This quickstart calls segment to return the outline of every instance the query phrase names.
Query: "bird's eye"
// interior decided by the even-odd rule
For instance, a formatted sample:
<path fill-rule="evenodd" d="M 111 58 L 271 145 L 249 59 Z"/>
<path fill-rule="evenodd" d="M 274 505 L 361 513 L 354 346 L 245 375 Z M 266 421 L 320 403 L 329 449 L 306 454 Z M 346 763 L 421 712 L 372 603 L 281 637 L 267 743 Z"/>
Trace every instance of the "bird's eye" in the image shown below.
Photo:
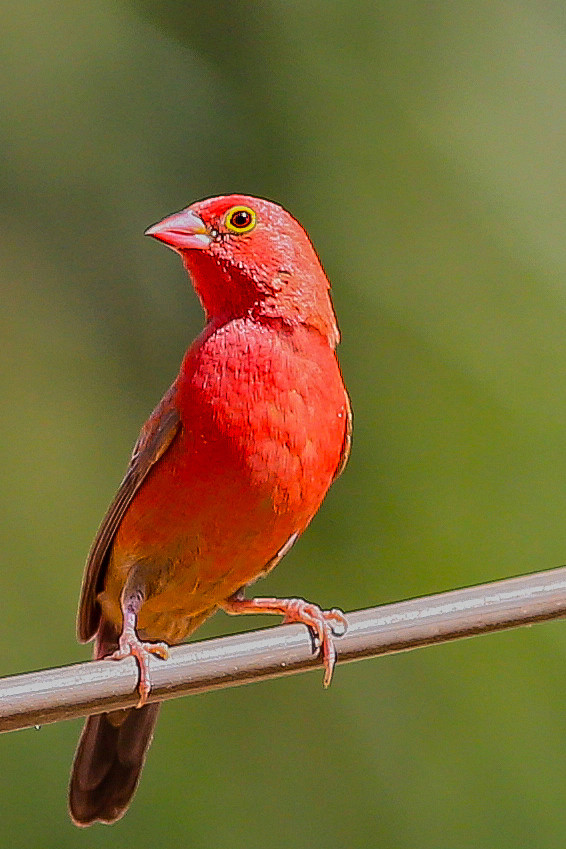
<path fill-rule="evenodd" d="M 239 234 L 248 232 L 254 228 L 256 223 L 256 214 L 251 208 L 244 206 L 238 206 L 231 209 L 227 214 L 225 220 L 225 226 L 231 231 Z"/>

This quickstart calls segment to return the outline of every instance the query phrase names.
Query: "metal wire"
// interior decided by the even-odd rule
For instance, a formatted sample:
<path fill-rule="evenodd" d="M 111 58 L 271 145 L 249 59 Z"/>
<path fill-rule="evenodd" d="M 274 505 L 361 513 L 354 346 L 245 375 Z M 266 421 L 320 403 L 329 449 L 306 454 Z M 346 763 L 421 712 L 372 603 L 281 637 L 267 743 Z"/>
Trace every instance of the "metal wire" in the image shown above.
<path fill-rule="evenodd" d="M 348 614 L 348 630 L 344 636 L 336 639 L 338 664 L 416 648 L 566 616 L 566 566 L 550 570 L 359 611 Z M 167 661 L 152 658 L 150 662 L 152 689 L 150 702 L 297 673 L 321 665 L 307 628 L 302 625 L 291 624 L 175 647 Z M 0 731 L 14 730 L 135 705 L 138 699 L 136 689 L 138 674 L 135 659 L 129 658 L 122 661 L 94 661 L 7 677 L 0 680 Z"/>

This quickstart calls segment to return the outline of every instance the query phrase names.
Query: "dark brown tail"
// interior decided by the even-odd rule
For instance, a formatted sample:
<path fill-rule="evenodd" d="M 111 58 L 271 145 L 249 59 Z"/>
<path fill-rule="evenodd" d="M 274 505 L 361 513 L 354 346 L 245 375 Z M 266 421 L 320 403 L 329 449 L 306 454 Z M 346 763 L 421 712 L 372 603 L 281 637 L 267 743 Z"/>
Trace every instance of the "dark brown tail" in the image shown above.
<path fill-rule="evenodd" d="M 73 822 L 79 826 L 86 826 L 97 821 L 112 823 L 124 815 L 137 787 L 147 750 L 151 742 L 160 704 L 148 704 L 139 709 L 133 708 L 87 717 L 74 759 L 69 792 L 69 807 Z M 95 647 L 95 658 L 104 657 L 118 645 L 116 635 L 109 623 L 102 623 Z"/>
<path fill-rule="evenodd" d="M 70 813 L 75 825 L 86 826 L 96 821 L 111 823 L 123 816 L 136 789 L 153 732 L 160 704 L 150 704 L 138 709 L 131 709 L 92 716 L 86 721 L 75 756 L 71 778 L 69 796 Z"/>

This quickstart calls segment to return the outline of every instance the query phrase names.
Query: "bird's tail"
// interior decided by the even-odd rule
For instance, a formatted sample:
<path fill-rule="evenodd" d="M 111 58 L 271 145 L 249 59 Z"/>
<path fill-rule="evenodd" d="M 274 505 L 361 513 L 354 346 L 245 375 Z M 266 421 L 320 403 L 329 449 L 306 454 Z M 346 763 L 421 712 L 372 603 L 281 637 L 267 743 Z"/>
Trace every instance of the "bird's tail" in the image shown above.
<path fill-rule="evenodd" d="M 133 708 L 87 717 L 76 752 L 70 781 L 69 798 L 70 815 L 77 826 L 86 826 L 96 821 L 111 823 L 120 818 L 126 811 L 137 786 L 148 748 L 151 742 L 160 704 L 148 704 L 139 709 Z M 96 657 L 103 657 L 117 646 L 116 634 L 105 633 L 97 642 L 95 653 Z"/>

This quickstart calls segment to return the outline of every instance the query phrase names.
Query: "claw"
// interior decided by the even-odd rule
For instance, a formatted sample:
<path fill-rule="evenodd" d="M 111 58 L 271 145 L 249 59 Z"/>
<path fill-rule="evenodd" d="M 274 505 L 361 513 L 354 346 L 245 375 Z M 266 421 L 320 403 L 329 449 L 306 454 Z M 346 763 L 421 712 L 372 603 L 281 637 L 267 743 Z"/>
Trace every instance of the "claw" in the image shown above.
<path fill-rule="evenodd" d="M 146 703 L 151 690 L 151 684 L 149 670 L 149 656 L 153 654 L 165 660 L 169 658 L 169 647 L 164 643 L 141 642 L 135 632 L 125 630 L 120 636 L 118 649 L 108 656 L 108 659 L 119 660 L 132 656 L 137 660 L 139 668 L 139 675 L 138 690 L 140 698 L 136 707 L 140 708 Z"/>
<path fill-rule="evenodd" d="M 348 623 L 343 611 L 337 608 L 334 608 L 329 611 L 323 611 L 325 617 L 329 622 L 332 632 L 335 637 L 341 637 L 345 635 L 348 627 Z"/>

